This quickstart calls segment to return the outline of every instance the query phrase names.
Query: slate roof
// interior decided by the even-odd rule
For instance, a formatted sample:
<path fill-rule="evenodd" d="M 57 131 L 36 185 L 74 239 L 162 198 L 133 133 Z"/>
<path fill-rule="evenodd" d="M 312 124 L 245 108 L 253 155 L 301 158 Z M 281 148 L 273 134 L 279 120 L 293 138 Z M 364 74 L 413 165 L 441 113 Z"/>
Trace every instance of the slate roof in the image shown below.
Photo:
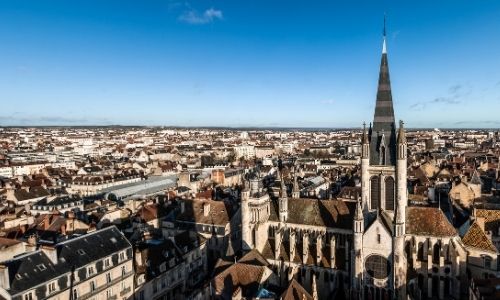
<path fill-rule="evenodd" d="M 382 131 L 385 137 L 386 153 L 386 161 L 385 165 L 396 165 L 396 131 L 394 113 L 390 80 L 388 62 L 387 53 L 383 53 L 381 60 L 377 94 L 373 125 L 370 135 L 370 165 L 380 165 L 380 159 L 379 146 L 381 145 Z"/>
<path fill-rule="evenodd" d="M 1 265 L 8 268 L 10 281 L 10 289 L 7 291 L 12 295 L 25 291 L 70 272 L 72 268 L 78 269 L 90 263 L 95 262 L 114 253 L 132 247 L 127 240 L 115 226 L 111 226 L 101 230 L 76 238 L 60 243 L 55 246 L 58 258 L 58 262 L 54 264 L 41 249 L 2 263 Z M 131 259 L 131 251 L 127 251 L 128 258 Z"/>
<path fill-rule="evenodd" d="M 24 189 L 19 189 L 14 192 L 15 197 L 17 201 L 21 201 L 38 198 L 48 196 L 51 194 L 44 188 L 39 186 L 34 186 L 36 187 L 31 187 L 28 191 Z"/>
<path fill-rule="evenodd" d="M 426 236 L 426 235 L 442 237 L 449 237 L 457 235 L 457 231 L 448 220 L 440 209 L 429 207 L 407 207 L 406 230 L 406 234 L 422 235 Z"/>
<path fill-rule="evenodd" d="M 494 246 L 492 242 L 479 225 L 475 221 L 469 229 L 462 239 L 462 241 L 466 246 L 473 247 L 479 249 L 496 253 L 497 251 L 496 247 Z"/>
<path fill-rule="evenodd" d="M 177 261 L 181 259 L 181 254 L 174 242 L 169 239 L 166 240 L 156 241 L 153 243 L 149 243 L 145 242 L 138 245 L 137 251 L 141 251 L 141 260 L 139 267 L 146 267 L 140 269 L 146 272 L 148 280 L 152 279 L 160 275 L 162 272 L 160 267 L 165 263 L 166 271 L 170 269 L 169 262 L 174 259 L 174 264 L 172 267 L 177 265 Z"/>

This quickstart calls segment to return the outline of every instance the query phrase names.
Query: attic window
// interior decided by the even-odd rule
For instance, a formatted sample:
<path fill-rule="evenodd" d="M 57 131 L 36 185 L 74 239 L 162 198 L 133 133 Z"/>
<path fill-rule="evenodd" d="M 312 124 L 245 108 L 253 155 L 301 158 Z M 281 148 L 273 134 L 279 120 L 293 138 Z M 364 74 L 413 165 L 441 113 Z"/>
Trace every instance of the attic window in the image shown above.
<path fill-rule="evenodd" d="M 85 255 L 86 254 L 84 250 L 83 249 L 79 249 L 77 250 L 78 254 L 83 255 Z"/>
<path fill-rule="evenodd" d="M 43 264 L 38 264 L 37 267 L 40 271 L 42 271 L 46 270 L 46 266 Z"/>
<path fill-rule="evenodd" d="M 22 278 L 21 274 L 16 274 L 15 277 L 16 279 L 20 280 Z"/>

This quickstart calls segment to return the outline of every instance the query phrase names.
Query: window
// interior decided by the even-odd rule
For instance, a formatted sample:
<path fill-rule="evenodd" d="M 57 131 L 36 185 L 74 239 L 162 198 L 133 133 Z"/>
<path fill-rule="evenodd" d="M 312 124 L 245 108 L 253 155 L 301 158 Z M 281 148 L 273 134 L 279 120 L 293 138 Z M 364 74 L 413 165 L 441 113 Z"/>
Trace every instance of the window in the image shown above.
<path fill-rule="evenodd" d="M 55 292 L 56 288 L 55 282 L 51 282 L 50 284 L 49 282 L 48 289 L 49 293 L 51 293 Z"/>
<path fill-rule="evenodd" d="M 73 289 L 73 293 L 72 291 L 73 295 L 73 300 L 79 299 L 78 298 L 78 290 L 77 289 Z"/>
<path fill-rule="evenodd" d="M 91 292 L 94 292 L 96 290 L 96 286 L 95 281 L 91 281 L 90 284 L 90 288 Z"/>
<path fill-rule="evenodd" d="M 395 183 L 393 178 L 391 177 L 387 177 L 385 181 L 385 207 L 386 210 L 394 210 L 395 188 Z"/>
<path fill-rule="evenodd" d="M 104 261 L 104 266 L 105 268 L 109 268 L 110 266 L 110 259 L 108 258 L 107 257 Z"/>
<path fill-rule="evenodd" d="M 368 274 L 372 277 L 378 279 L 383 279 L 387 278 L 390 272 L 390 262 L 385 258 L 379 255 L 372 255 L 367 258 L 367 259 L 365 263 L 365 268 Z"/>
<path fill-rule="evenodd" d="M 126 266 L 122 266 L 121 268 L 121 272 L 122 276 L 125 276 L 126 272 Z"/>
<path fill-rule="evenodd" d="M 377 241 L 380 245 L 381 241 L 381 235 L 379 234 L 377 234 Z"/>
<path fill-rule="evenodd" d="M 40 271 L 42 271 L 46 270 L 46 266 L 43 264 L 38 264 L 37 267 Z"/>
<path fill-rule="evenodd" d="M 108 289 L 107 291 L 106 289 L 106 298 L 109 299 L 113 296 L 113 292 L 112 289 Z"/>
<path fill-rule="evenodd" d="M 120 252 L 119 255 L 119 261 L 121 261 L 125 260 L 125 253 L 124 252 Z"/>
<path fill-rule="evenodd" d="M 492 260 L 491 257 L 487 256 L 484 256 L 484 267 L 485 269 L 489 269 L 491 268 L 491 264 Z"/>
<path fill-rule="evenodd" d="M 107 273 L 106 276 L 107 282 L 108 284 L 111 283 L 112 279 L 111 278 L 111 273 Z"/>
<path fill-rule="evenodd" d="M 433 262 L 434 264 L 438 264 L 440 260 L 440 254 L 441 248 L 439 243 L 436 243 L 433 247 Z"/>
<path fill-rule="evenodd" d="M 380 197 L 380 186 L 379 177 L 375 176 L 374 176 L 370 179 L 371 199 L 371 209 L 376 209 L 379 207 Z"/>
<path fill-rule="evenodd" d="M 24 295 L 24 300 L 33 300 L 33 294 L 32 292 L 28 292 L 28 293 Z"/>
<path fill-rule="evenodd" d="M 153 288 L 153 293 L 157 293 L 158 291 L 158 285 L 155 283 L 157 282 L 153 282 L 152 286 Z"/>
<path fill-rule="evenodd" d="M 88 268 L 88 272 L 89 276 L 93 275 L 94 273 L 94 267 L 93 266 L 89 266 Z"/>

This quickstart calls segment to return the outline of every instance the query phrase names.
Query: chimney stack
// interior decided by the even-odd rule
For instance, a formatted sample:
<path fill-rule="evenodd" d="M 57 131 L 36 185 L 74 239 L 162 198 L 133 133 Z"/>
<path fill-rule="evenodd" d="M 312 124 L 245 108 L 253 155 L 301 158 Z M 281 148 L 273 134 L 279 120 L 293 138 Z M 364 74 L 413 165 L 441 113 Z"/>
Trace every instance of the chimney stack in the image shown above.
<path fill-rule="evenodd" d="M 203 212 L 205 217 L 207 217 L 209 215 L 210 211 L 210 204 L 209 202 L 205 202 L 204 204 L 203 202 Z"/>
<path fill-rule="evenodd" d="M 55 247 L 51 246 L 44 245 L 40 247 L 42 248 L 41 249 L 51 261 L 54 265 L 58 263 L 57 250 Z"/>
<path fill-rule="evenodd" d="M 7 290 L 10 289 L 10 282 L 9 271 L 8 267 L 2 264 L 1 266 L 0 264 L 0 285 L 3 289 Z"/>

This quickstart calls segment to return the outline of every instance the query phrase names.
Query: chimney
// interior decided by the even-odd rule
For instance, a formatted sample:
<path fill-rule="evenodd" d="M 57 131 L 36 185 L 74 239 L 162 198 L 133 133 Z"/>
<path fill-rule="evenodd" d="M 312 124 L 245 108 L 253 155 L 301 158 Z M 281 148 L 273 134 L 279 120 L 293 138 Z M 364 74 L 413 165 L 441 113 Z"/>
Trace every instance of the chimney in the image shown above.
<path fill-rule="evenodd" d="M 10 282 L 9 271 L 8 267 L 2 264 L 1 266 L 0 264 L 0 285 L 3 289 L 7 290 L 10 289 Z"/>
<path fill-rule="evenodd" d="M 43 245 L 41 248 L 42 252 L 46 254 L 46 255 L 51 261 L 54 265 L 58 263 L 57 250 L 55 247 L 51 246 Z"/>
<path fill-rule="evenodd" d="M 210 211 L 210 204 L 209 202 L 205 202 L 204 204 L 203 202 L 203 213 L 206 218 L 209 215 Z"/>
<path fill-rule="evenodd" d="M 135 252 L 135 264 L 138 266 L 143 266 L 142 256 L 142 252 L 138 249 L 136 249 Z"/>
<path fill-rule="evenodd" d="M 37 243 L 37 239 L 35 235 L 30 235 L 27 240 L 27 243 L 25 247 L 27 253 L 28 252 L 35 251 L 36 249 Z"/>

